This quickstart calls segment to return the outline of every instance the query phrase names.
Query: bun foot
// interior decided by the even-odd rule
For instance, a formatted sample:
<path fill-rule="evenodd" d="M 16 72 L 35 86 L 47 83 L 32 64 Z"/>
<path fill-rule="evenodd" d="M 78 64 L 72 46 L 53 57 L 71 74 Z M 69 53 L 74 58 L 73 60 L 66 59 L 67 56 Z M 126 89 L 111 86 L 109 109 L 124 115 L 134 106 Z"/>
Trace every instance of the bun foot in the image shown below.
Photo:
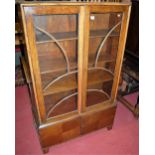
<path fill-rule="evenodd" d="M 44 148 L 42 149 L 44 154 L 49 152 L 49 148 Z"/>
<path fill-rule="evenodd" d="M 111 130 L 112 129 L 112 125 L 108 126 L 107 125 L 107 130 Z"/>

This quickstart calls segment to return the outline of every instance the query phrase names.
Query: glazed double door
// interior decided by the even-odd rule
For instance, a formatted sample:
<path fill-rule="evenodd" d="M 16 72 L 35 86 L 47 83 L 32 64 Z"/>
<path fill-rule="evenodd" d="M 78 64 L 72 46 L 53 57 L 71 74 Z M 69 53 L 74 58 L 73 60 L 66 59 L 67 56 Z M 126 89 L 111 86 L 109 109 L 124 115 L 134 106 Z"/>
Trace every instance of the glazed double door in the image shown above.
<path fill-rule="evenodd" d="M 122 6 L 108 7 L 107 5 L 97 6 L 84 6 L 80 5 L 74 6 L 61 5 L 59 6 L 52 5 L 48 6 L 34 6 L 30 9 L 25 8 L 26 12 L 26 25 L 28 42 L 29 46 L 28 55 L 30 63 L 33 85 L 36 95 L 38 107 L 38 112 L 41 121 L 51 120 L 54 118 L 67 115 L 71 113 L 81 113 L 102 105 L 113 104 L 114 100 L 115 100 L 123 54 L 123 49 L 124 47 L 126 34 L 125 34 L 127 19 L 127 10 Z"/>

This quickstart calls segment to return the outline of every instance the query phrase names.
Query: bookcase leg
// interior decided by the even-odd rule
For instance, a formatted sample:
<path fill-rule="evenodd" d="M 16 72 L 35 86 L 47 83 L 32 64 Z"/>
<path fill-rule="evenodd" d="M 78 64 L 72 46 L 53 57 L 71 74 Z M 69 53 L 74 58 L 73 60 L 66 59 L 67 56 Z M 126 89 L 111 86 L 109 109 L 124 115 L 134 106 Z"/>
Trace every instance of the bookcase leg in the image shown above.
<path fill-rule="evenodd" d="M 42 150 L 44 154 L 49 152 L 49 148 L 48 147 L 46 148 L 42 148 Z"/>
<path fill-rule="evenodd" d="M 108 127 L 107 125 L 107 130 L 111 130 L 113 125 L 109 125 Z"/>

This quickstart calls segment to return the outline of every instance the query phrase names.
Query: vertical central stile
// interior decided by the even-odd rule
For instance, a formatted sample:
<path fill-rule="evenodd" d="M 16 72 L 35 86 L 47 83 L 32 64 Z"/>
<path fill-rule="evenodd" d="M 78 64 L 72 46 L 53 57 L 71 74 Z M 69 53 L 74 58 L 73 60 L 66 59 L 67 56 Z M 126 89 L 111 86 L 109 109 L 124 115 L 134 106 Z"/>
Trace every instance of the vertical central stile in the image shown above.
<path fill-rule="evenodd" d="M 87 87 L 87 80 L 88 62 L 88 54 L 89 36 L 89 17 L 90 13 L 89 10 L 89 6 L 81 6 L 80 9 L 79 21 L 78 32 L 78 36 L 79 40 L 78 41 L 78 74 L 78 112 L 80 113 L 85 111 L 86 107 L 86 103 Z"/>

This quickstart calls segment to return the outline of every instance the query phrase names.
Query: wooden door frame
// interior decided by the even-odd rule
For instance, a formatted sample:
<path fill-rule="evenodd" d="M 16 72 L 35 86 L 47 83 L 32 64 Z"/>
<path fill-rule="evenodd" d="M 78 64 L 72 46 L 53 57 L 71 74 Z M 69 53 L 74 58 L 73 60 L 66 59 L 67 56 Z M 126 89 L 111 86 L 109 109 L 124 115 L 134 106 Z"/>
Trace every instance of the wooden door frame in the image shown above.
<path fill-rule="evenodd" d="M 124 53 L 125 46 L 127 33 L 128 25 L 130 14 L 130 10 L 131 6 L 129 5 L 123 6 L 115 5 L 115 3 L 113 7 L 109 7 L 112 5 L 100 6 L 81 6 L 81 14 L 83 22 L 83 26 L 81 28 L 80 26 L 78 27 L 85 30 L 83 31 L 81 30 L 79 34 L 81 33 L 81 37 L 82 36 L 79 42 L 81 42 L 83 49 L 79 52 L 82 53 L 78 56 L 81 56 L 79 62 L 79 66 L 81 73 L 79 73 L 79 87 L 80 91 L 79 92 L 81 97 L 79 102 L 78 102 L 80 107 L 79 108 L 80 113 L 81 113 L 87 110 L 89 111 L 94 109 L 98 110 L 97 109 L 101 108 L 102 103 L 98 105 L 91 107 L 86 107 L 87 84 L 88 68 L 88 59 L 89 37 L 90 39 L 89 32 L 90 34 L 89 26 L 90 28 L 89 17 L 90 13 L 122 13 L 123 15 L 121 23 L 121 27 L 119 41 L 117 54 L 115 66 L 113 81 L 112 89 L 111 94 L 111 98 L 109 102 L 112 104 L 115 104 L 115 100 L 116 98 L 119 81 L 119 80 L 121 69 Z M 107 105 L 107 101 L 105 101 L 104 104 Z"/>
<path fill-rule="evenodd" d="M 35 37 L 33 25 L 33 21 L 32 16 L 35 15 L 44 15 L 51 14 L 49 15 L 56 14 L 79 14 L 80 8 L 79 6 L 54 6 L 45 6 L 47 7 L 41 6 L 34 6 L 30 7 L 30 6 L 21 5 L 21 11 L 23 19 L 23 26 L 25 37 L 27 51 L 28 55 L 28 60 L 30 65 L 30 71 L 32 79 L 32 83 L 33 85 L 36 103 L 37 110 L 39 118 L 39 122 L 40 124 L 48 122 L 47 121 L 45 109 L 44 99 L 43 95 L 41 78 L 40 73 L 37 50 L 35 42 Z M 62 7 L 61 11 L 60 12 L 60 7 Z M 55 8 L 53 9 L 51 9 L 51 7 Z M 44 9 L 41 8 L 44 7 Z"/>

